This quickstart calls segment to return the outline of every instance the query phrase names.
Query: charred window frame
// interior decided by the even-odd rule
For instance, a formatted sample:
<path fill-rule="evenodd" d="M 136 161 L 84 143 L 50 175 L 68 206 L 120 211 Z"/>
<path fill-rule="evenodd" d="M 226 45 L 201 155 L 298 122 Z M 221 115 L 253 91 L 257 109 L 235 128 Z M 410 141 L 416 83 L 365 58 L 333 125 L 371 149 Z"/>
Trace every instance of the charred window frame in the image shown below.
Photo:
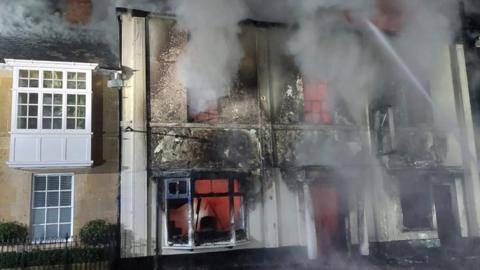
<path fill-rule="evenodd" d="M 431 183 L 429 177 L 425 175 L 416 175 L 407 174 L 399 176 L 399 182 L 400 200 L 402 212 L 402 222 L 404 231 L 432 230 L 434 227 L 433 217 L 434 213 L 434 206 Z"/>
<path fill-rule="evenodd" d="M 373 116 L 373 125 L 372 127 L 374 135 L 374 139 L 378 154 L 389 154 L 393 152 L 395 148 L 395 126 L 393 110 L 391 106 L 382 106 L 374 109 L 372 114 Z"/>
<path fill-rule="evenodd" d="M 200 247 L 231 246 L 247 240 L 245 204 L 244 193 L 241 188 L 242 177 L 238 175 L 210 174 L 204 175 L 200 174 L 184 178 L 170 178 L 164 180 L 164 185 L 166 224 L 166 245 L 170 247 L 189 248 Z"/>

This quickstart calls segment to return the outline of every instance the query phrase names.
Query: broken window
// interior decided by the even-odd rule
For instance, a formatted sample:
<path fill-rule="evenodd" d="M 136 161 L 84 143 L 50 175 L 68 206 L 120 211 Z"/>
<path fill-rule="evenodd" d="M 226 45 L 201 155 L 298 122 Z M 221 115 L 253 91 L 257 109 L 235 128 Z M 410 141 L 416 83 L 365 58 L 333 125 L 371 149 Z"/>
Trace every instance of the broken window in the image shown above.
<path fill-rule="evenodd" d="M 218 104 L 217 100 L 213 100 L 207 101 L 201 110 L 198 110 L 197 106 L 196 106 L 191 103 L 195 102 L 190 94 L 188 96 L 188 113 L 187 117 L 189 122 L 194 123 L 207 123 L 214 124 L 217 122 L 218 110 Z M 190 89 L 189 88 L 188 92 L 195 91 Z"/>
<path fill-rule="evenodd" d="M 243 194 L 240 190 L 239 178 L 233 176 L 229 176 L 224 178 L 198 178 L 166 179 L 166 188 L 167 224 L 168 245 L 173 246 L 203 246 L 223 244 L 234 244 L 238 241 L 246 239 L 244 204 Z"/>
<path fill-rule="evenodd" d="M 328 102 L 327 97 L 328 93 L 326 84 L 322 82 L 314 81 L 308 81 L 304 80 L 304 119 L 304 123 L 315 124 L 331 124 L 332 120 L 328 106 Z"/>
<path fill-rule="evenodd" d="M 386 154 L 390 153 L 394 150 L 395 132 L 394 120 L 392 106 L 385 106 L 373 110 L 373 127 L 375 144 L 377 148 L 377 152 L 380 154 Z"/>
<path fill-rule="evenodd" d="M 433 226 L 433 203 L 430 185 L 428 178 L 425 176 L 412 176 L 410 175 L 405 177 L 400 177 L 400 193 L 401 205 L 403 216 L 403 225 L 406 230 L 430 230 Z"/>

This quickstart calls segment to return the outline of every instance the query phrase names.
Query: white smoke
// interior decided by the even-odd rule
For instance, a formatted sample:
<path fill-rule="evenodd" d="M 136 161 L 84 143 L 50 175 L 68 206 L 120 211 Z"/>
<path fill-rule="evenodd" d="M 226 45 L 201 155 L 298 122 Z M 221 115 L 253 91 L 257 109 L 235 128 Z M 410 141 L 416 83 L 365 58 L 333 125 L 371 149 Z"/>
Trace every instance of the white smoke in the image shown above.
<path fill-rule="evenodd" d="M 180 27 L 189 33 L 189 40 L 185 50 L 178 60 L 178 76 L 189 91 L 190 109 L 194 111 L 201 111 L 206 108 L 208 103 L 227 94 L 231 86 L 232 79 L 236 74 L 240 62 L 243 56 L 243 51 L 238 36 L 240 32 L 239 22 L 247 17 L 247 9 L 242 0 L 202 0 L 182 0 L 177 2 L 175 8 Z"/>

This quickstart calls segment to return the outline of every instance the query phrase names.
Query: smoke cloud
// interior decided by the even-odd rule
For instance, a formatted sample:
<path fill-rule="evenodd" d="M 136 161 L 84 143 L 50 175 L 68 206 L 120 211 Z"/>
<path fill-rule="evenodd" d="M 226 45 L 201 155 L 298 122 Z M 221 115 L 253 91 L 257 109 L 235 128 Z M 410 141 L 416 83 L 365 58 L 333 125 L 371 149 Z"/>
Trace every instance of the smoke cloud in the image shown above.
<path fill-rule="evenodd" d="M 178 60 L 178 76 L 189 91 L 190 99 L 190 109 L 194 111 L 201 111 L 207 107 L 208 103 L 228 93 L 232 80 L 236 73 L 240 62 L 243 56 L 243 51 L 238 38 L 240 31 L 238 23 L 247 16 L 247 9 L 243 1 L 239 0 L 226 1 L 222 0 L 181 0 L 176 4 L 175 9 L 181 29 L 190 32 L 189 41 L 184 52 Z"/>

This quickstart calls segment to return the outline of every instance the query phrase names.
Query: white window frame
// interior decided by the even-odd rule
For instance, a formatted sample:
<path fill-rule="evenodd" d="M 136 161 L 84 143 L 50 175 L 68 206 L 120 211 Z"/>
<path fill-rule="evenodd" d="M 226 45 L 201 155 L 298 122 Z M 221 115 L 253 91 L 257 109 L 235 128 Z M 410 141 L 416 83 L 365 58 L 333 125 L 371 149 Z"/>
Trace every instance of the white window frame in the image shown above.
<path fill-rule="evenodd" d="M 30 225 L 31 240 L 35 242 L 41 241 L 42 242 L 47 242 L 51 241 L 54 242 L 57 240 L 63 240 L 66 238 L 48 239 L 45 238 L 40 240 L 33 238 L 33 225 L 34 227 L 33 218 L 33 209 L 45 209 L 45 222 L 47 217 L 47 209 L 50 208 L 46 205 L 46 201 L 44 207 L 34 207 L 35 193 L 35 177 L 46 177 L 46 181 L 48 181 L 48 176 L 59 176 L 57 177 L 66 176 L 71 176 L 71 206 L 70 204 L 71 209 L 70 230 L 69 241 L 71 241 L 73 236 L 74 216 L 74 211 L 75 205 L 74 207 L 75 197 L 75 177 L 73 173 L 42 173 L 38 174 L 32 174 L 31 196 L 30 219 L 31 220 Z M 55 207 L 49 207 L 54 208 L 60 209 L 62 207 L 59 206 Z M 44 193 L 48 192 L 47 185 Z M 45 194 L 45 200 L 47 200 L 47 194 Z M 61 186 L 61 181 L 59 184 L 59 189 Z M 59 225 L 62 223 L 58 222 L 57 224 Z M 60 210 L 58 214 L 60 217 Z M 45 227 L 47 223 L 44 223 Z M 46 234 L 43 236 L 46 237 Z M 60 194 L 59 199 L 60 201 Z"/>
<path fill-rule="evenodd" d="M 97 64 L 83 63 L 58 62 L 5 59 L 5 62 L 13 68 L 12 101 L 11 128 L 11 133 L 33 134 L 91 134 L 92 86 L 92 72 L 97 66 Z M 21 129 L 17 128 L 18 98 L 18 93 L 38 93 L 38 104 L 37 129 Z M 63 98 L 62 111 L 62 129 L 43 129 L 43 94 L 62 94 Z M 86 98 L 85 129 L 67 129 L 66 123 L 67 115 L 66 116 L 67 98 L 68 93 L 75 95 L 84 94 Z M 39 70 L 39 87 L 19 87 L 19 71 L 24 69 L 29 70 Z M 86 73 L 86 89 L 67 89 L 67 72 L 81 72 Z M 62 82 L 62 88 L 43 88 L 44 71 L 59 71 L 63 72 Z"/>
<path fill-rule="evenodd" d="M 92 119 L 92 86 L 93 72 L 99 64 L 91 63 L 59 62 L 9 59 L 5 59 L 5 64 L 11 67 L 13 76 L 12 90 L 10 141 L 10 157 L 7 165 L 12 168 L 43 168 L 56 167 L 67 168 L 88 167 L 92 165 L 91 154 Z M 18 93 L 38 93 L 37 129 L 18 129 Z M 44 94 L 62 94 L 62 129 L 43 129 L 43 104 Z M 85 95 L 85 129 L 67 129 L 67 97 L 69 95 Z M 39 87 L 19 87 L 19 70 L 35 70 L 39 72 Z M 63 71 L 62 82 L 62 88 L 43 88 L 44 78 L 44 71 Z M 67 89 L 68 72 L 85 73 L 85 89 Z"/>

